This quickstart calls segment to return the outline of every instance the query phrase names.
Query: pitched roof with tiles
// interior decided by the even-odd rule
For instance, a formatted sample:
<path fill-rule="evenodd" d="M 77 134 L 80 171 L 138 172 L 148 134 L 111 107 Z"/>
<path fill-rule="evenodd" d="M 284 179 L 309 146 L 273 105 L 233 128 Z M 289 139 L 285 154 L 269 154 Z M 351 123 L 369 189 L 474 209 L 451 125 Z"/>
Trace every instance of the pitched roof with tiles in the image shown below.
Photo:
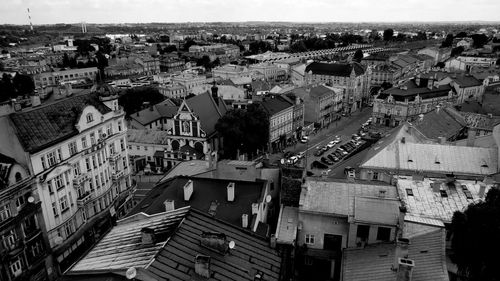
<path fill-rule="evenodd" d="M 294 105 L 290 100 L 278 95 L 273 95 L 269 97 L 265 97 L 261 103 L 260 102 L 261 105 L 268 114 L 270 116 L 272 116 L 282 111 L 290 108 Z"/>
<path fill-rule="evenodd" d="M 397 271 L 392 269 L 394 265 L 396 251 L 396 247 L 395 243 L 370 244 L 363 248 L 358 248 L 346 249 L 344 253 L 342 271 L 343 281 L 369 281 L 374 280 L 397 281 Z M 413 260 L 415 265 L 412 271 L 412 281 L 449 281 L 445 257 L 445 232 L 443 228 L 438 228 L 434 227 L 421 234 L 409 237 L 410 242 L 408 248 L 408 259 Z"/>
<path fill-rule="evenodd" d="M 479 176 L 491 175 L 498 172 L 498 148 L 467 147 L 448 145 L 421 143 L 402 142 L 402 139 L 395 139 L 383 147 L 376 144 L 372 148 L 373 153 L 359 166 L 362 168 L 397 170 L 429 172 L 444 174 L 449 174 Z"/>
<path fill-rule="evenodd" d="M 228 109 L 223 100 L 219 97 L 217 103 L 213 98 L 210 93 L 206 92 L 201 94 L 197 95 L 186 100 L 186 102 L 190 109 L 200 118 L 201 122 L 201 127 L 205 133 L 209 136 L 215 132 L 215 126 L 217 122 L 221 117 L 225 115 Z"/>
<path fill-rule="evenodd" d="M 150 144 L 167 145 L 167 140 L 169 137 L 168 133 L 166 131 L 148 130 L 144 130 L 128 129 L 127 132 L 127 143 L 145 143 Z"/>
<path fill-rule="evenodd" d="M 397 188 L 393 186 L 384 184 L 364 181 L 353 182 L 345 180 L 335 179 L 307 178 L 306 183 L 306 187 L 302 189 L 300 196 L 299 211 L 319 213 L 343 216 L 356 216 L 356 198 L 364 197 L 384 201 L 389 200 L 380 206 L 378 203 L 377 205 L 381 209 L 371 210 L 374 212 L 379 212 L 384 214 L 394 212 L 399 212 L 399 209 L 391 202 L 397 198 Z M 364 210 L 360 209 L 361 206 L 358 203 L 358 218 L 364 218 L 368 216 Z M 384 191 L 384 198 L 378 198 L 380 191 Z M 375 207 L 375 204 L 371 204 Z"/>
<path fill-rule="evenodd" d="M 354 70 L 355 76 L 364 75 L 365 70 L 361 64 L 355 62 L 347 64 L 335 63 L 328 63 L 314 62 L 306 66 L 305 72 L 308 73 L 310 70 L 313 74 L 320 75 L 327 75 L 334 76 L 349 77 Z"/>
<path fill-rule="evenodd" d="M 165 211 L 164 201 L 168 199 L 174 200 L 175 207 L 191 206 L 200 210 L 208 212 L 215 207 L 214 216 L 224 220 L 235 225 L 241 225 L 241 220 L 242 214 L 248 214 L 250 218 L 252 214 L 252 203 L 262 202 L 263 198 L 263 192 L 265 188 L 265 181 L 261 180 L 257 180 L 253 182 L 245 181 L 227 180 L 189 176 L 178 176 L 169 180 L 162 182 L 155 186 L 137 206 L 131 210 L 131 214 L 142 212 L 149 214 L 159 213 Z M 189 201 L 184 201 L 184 186 L 191 180 L 194 188 Z M 231 202 L 227 201 L 227 185 L 232 182 L 235 183 L 235 199 Z"/>
<path fill-rule="evenodd" d="M 491 116 L 469 112 L 460 112 L 460 113 L 465 119 L 466 123 L 469 127 L 474 128 L 492 131 L 494 127 L 500 123 L 500 116 Z"/>
<path fill-rule="evenodd" d="M 431 89 L 421 86 L 417 86 L 413 80 L 409 80 L 403 85 L 398 87 L 394 87 L 386 90 L 381 93 L 377 98 L 384 99 L 390 95 L 392 95 L 396 101 L 404 101 L 406 97 L 410 99 L 411 102 L 415 96 L 420 95 L 421 99 L 426 99 L 443 96 L 448 96 L 449 92 L 455 90 L 449 85 L 440 85 Z M 424 83 L 424 81 L 421 82 Z M 427 85 L 427 83 L 424 84 Z"/>
<path fill-rule="evenodd" d="M 85 107 L 90 106 L 94 106 L 100 113 L 105 114 L 112 111 L 105 104 L 100 101 L 97 93 L 78 95 L 63 99 L 54 103 L 35 108 L 31 110 L 13 113 L 9 116 L 14 126 L 16 134 L 25 150 L 31 153 L 34 153 L 74 136 L 78 135 L 79 133 L 75 126 L 79 120 L 81 114 Z"/>
<path fill-rule="evenodd" d="M 157 104 L 156 104 L 137 112 L 130 115 L 132 119 L 143 125 L 147 125 L 153 122 L 162 118 L 171 118 L 177 113 L 178 107 L 170 100 L 166 100 L 162 102 Z"/>
<path fill-rule="evenodd" d="M 256 274 L 260 273 L 264 280 L 279 280 L 282 261 L 277 251 L 269 247 L 269 243 L 264 239 L 247 230 L 229 224 L 195 209 L 187 207 L 151 216 L 142 213 L 126 218 L 118 223 L 94 248 L 66 274 L 70 276 L 86 275 L 89 280 L 96 280 L 102 275 L 111 272 L 123 274 L 128 268 L 133 267 L 158 280 L 197 280 L 201 278 L 195 272 L 194 260 L 197 255 L 210 256 L 210 280 L 254 280 Z M 226 237 L 226 241 L 234 241 L 236 246 L 227 253 L 221 253 L 200 244 L 202 232 L 223 233 Z M 166 229 L 168 234 L 163 237 L 163 241 L 152 245 L 142 245 L 140 230 L 144 227 L 155 228 L 155 234 L 158 229 Z"/>
<path fill-rule="evenodd" d="M 412 123 L 418 130 L 429 139 L 436 139 L 440 137 L 444 137 L 447 139 L 457 135 L 460 131 L 464 130 L 467 126 L 466 122 L 459 112 L 449 107 L 438 110 L 435 109 L 425 114 L 422 120 L 419 120 Z"/>

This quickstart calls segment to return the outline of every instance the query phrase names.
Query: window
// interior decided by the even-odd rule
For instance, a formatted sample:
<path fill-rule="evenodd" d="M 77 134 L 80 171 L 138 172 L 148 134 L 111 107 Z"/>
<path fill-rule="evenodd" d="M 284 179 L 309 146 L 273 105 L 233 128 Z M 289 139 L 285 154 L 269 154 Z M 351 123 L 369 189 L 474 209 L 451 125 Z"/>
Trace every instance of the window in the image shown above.
<path fill-rule="evenodd" d="M 122 130 L 122 123 L 120 120 L 118 123 L 118 131 L 121 132 Z"/>
<path fill-rule="evenodd" d="M 55 176 L 54 180 L 53 180 L 57 191 L 58 190 L 59 190 L 64 187 L 64 182 L 62 176 L 63 175 L 60 175 L 56 177 Z"/>
<path fill-rule="evenodd" d="M 47 167 L 45 160 L 45 156 L 41 156 L 41 161 L 42 167 L 44 170 L 48 168 Z"/>
<path fill-rule="evenodd" d="M 407 188 L 406 190 L 407 196 L 414 196 L 413 191 L 411 188 Z"/>
<path fill-rule="evenodd" d="M 377 238 L 375 239 L 382 241 L 389 241 L 390 239 L 391 229 L 386 227 L 378 227 L 377 236 Z"/>
<path fill-rule="evenodd" d="M 127 167 L 127 157 L 126 156 L 122 158 L 123 169 L 126 169 Z"/>
<path fill-rule="evenodd" d="M 67 197 L 66 195 L 65 195 L 61 197 L 59 201 L 60 201 L 61 214 L 62 213 L 63 213 L 69 209 L 69 207 Z"/>
<path fill-rule="evenodd" d="M 11 213 L 10 209 L 8 205 L 3 205 L 5 206 L 0 207 L 0 222 L 5 220 L 11 217 Z"/>
<path fill-rule="evenodd" d="M 379 178 L 379 173 L 377 172 L 373 172 L 373 180 L 378 180 Z"/>
<path fill-rule="evenodd" d="M 97 174 L 95 177 L 96 188 L 99 189 L 100 187 L 99 177 Z"/>
<path fill-rule="evenodd" d="M 81 173 L 79 162 L 77 163 L 75 163 L 73 169 L 74 174 L 75 176 L 79 176 Z"/>
<path fill-rule="evenodd" d="M 84 149 L 87 148 L 87 138 L 86 137 L 82 137 L 81 142 L 82 142 L 82 146 Z"/>
<path fill-rule="evenodd" d="M 17 259 L 12 260 L 9 267 L 12 274 L 16 277 L 22 274 L 22 266 L 21 259 L 19 256 L 15 258 Z"/>
<path fill-rule="evenodd" d="M 93 169 L 97 169 L 96 160 L 96 155 L 93 155 L 92 158 L 92 163 Z"/>
<path fill-rule="evenodd" d="M 109 152 L 111 155 L 115 153 L 115 147 L 114 142 L 110 144 L 109 145 Z"/>
<path fill-rule="evenodd" d="M 112 126 L 110 123 L 107 127 L 106 131 L 108 136 L 111 136 L 112 132 Z"/>
<path fill-rule="evenodd" d="M 95 145 L 96 143 L 95 134 L 93 131 L 90 135 L 91 145 Z"/>
<path fill-rule="evenodd" d="M 20 182 L 22 180 L 22 176 L 21 173 L 17 172 L 15 175 L 15 180 L 16 182 Z"/>
<path fill-rule="evenodd" d="M 56 164 L 56 156 L 54 151 L 49 153 L 48 153 L 46 157 L 47 158 L 48 166 L 50 167 Z"/>
<path fill-rule="evenodd" d="M 310 234 L 306 234 L 305 237 L 305 243 L 311 245 L 313 245 L 315 242 L 315 236 Z"/>
<path fill-rule="evenodd" d="M 37 257 L 38 256 L 42 253 L 43 249 L 43 247 L 39 240 L 32 245 L 31 246 L 31 250 L 30 248 L 33 257 Z"/>
<path fill-rule="evenodd" d="M 69 237 L 73 232 L 73 228 L 72 221 L 68 222 L 70 223 L 65 224 L 64 229 L 66 236 L 67 237 Z"/>
<path fill-rule="evenodd" d="M 55 217 L 59 217 L 57 216 L 59 215 L 57 206 L 56 202 L 52 202 L 52 207 L 53 213 Z"/>
<path fill-rule="evenodd" d="M 94 118 L 93 120 L 93 115 L 92 113 L 88 113 L 86 116 L 87 123 L 89 123 L 93 122 Z"/>
<path fill-rule="evenodd" d="M 61 150 L 60 148 L 56 150 L 57 154 L 57 157 L 58 161 L 62 161 L 63 159 Z"/>
<path fill-rule="evenodd" d="M 87 158 L 85 159 L 87 172 L 88 172 L 91 170 L 90 161 L 90 160 L 91 159 Z"/>
<path fill-rule="evenodd" d="M 77 148 L 76 141 L 72 142 L 68 144 L 69 151 L 71 156 L 75 155 L 77 152 Z"/>
<path fill-rule="evenodd" d="M 370 227 L 367 225 L 358 225 L 357 230 L 356 237 L 360 239 L 359 240 L 363 241 L 367 241 L 369 236 L 369 231 Z"/>
<path fill-rule="evenodd" d="M 124 139 L 120 139 L 120 145 L 121 151 L 124 151 L 125 149 L 125 140 Z"/>
<path fill-rule="evenodd" d="M 25 200 L 24 196 L 21 196 L 17 198 L 16 201 L 16 206 L 18 209 L 24 205 L 25 204 Z"/>

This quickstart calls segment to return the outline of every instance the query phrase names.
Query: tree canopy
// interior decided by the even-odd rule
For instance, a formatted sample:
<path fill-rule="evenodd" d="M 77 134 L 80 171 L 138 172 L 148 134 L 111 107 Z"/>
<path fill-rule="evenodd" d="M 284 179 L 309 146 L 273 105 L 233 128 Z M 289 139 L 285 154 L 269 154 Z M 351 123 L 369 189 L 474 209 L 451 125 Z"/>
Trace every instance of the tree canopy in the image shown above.
<path fill-rule="evenodd" d="M 473 40 L 473 47 L 476 48 L 482 48 L 488 41 L 488 37 L 484 34 L 475 34 L 471 36 Z"/>
<path fill-rule="evenodd" d="M 454 39 L 453 34 L 448 34 L 443 42 L 442 41 L 441 48 L 445 48 L 450 47 L 452 46 L 453 40 Z"/>
<path fill-rule="evenodd" d="M 119 97 L 119 104 L 123 107 L 125 111 L 127 116 L 130 116 L 131 114 L 141 110 L 144 102 L 148 102 L 151 104 L 156 104 L 162 102 L 165 98 L 156 88 L 150 87 L 136 87 L 138 88 L 127 89 L 124 94 Z"/>
<path fill-rule="evenodd" d="M 223 157 L 226 158 L 233 159 L 236 157 L 238 150 L 242 153 L 254 154 L 258 150 L 263 151 L 266 147 L 269 135 L 269 123 L 267 115 L 263 109 L 258 104 L 252 104 L 248 106 L 247 110 L 237 109 L 229 110 L 217 123 L 215 127 L 223 139 L 224 141 L 224 146 Z"/>
<path fill-rule="evenodd" d="M 500 257 L 498 254 L 500 250 L 500 189 L 496 188 L 492 188 L 487 194 L 485 201 L 469 205 L 467 209 L 463 212 L 458 211 L 454 213 L 452 221 L 451 230 L 453 234 L 452 243 L 452 248 L 453 252 L 452 259 L 457 265 L 459 270 L 459 274 L 471 281 L 496 281 L 500 280 Z"/>
<path fill-rule="evenodd" d="M 11 75 L 4 73 L 0 81 L 0 102 L 4 101 L 21 96 L 31 95 L 34 91 L 35 87 L 34 83 L 31 77 L 29 76 L 17 73 L 13 79 Z"/>
<path fill-rule="evenodd" d="M 385 31 L 384 29 L 383 35 L 384 41 L 389 41 L 393 39 L 394 31 L 393 29 L 386 29 Z"/>
<path fill-rule="evenodd" d="M 362 50 L 358 49 L 358 51 L 357 49 L 353 56 L 353 61 L 360 63 L 363 58 L 363 54 Z"/>

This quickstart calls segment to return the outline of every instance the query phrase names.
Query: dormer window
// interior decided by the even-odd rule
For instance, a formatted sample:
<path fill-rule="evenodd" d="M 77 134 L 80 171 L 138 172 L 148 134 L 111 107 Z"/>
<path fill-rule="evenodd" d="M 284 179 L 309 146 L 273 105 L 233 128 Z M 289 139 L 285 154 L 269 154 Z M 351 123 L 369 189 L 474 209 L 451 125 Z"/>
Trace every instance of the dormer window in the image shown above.
<path fill-rule="evenodd" d="M 92 113 L 88 113 L 86 116 L 87 123 L 90 123 L 94 121 L 93 115 Z"/>

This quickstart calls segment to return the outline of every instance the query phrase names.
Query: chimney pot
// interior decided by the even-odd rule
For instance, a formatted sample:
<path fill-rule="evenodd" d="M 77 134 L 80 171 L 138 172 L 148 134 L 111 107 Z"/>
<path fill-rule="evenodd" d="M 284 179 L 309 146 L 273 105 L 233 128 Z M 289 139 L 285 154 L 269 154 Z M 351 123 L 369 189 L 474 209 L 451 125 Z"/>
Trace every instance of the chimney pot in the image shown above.
<path fill-rule="evenodd" d="M 397 272 L 397 281 L 411 281 L 412 279 L 412 275 L 413 267 L 415 266 L 414 261 L 409 259 L 399 258 Z"/>
<path fill-rule="evenodd" d="M 155 243 L 155 234 L 154 229 L 148 228 L 146 227 L 141 229 L 141 240 L 143 245 L 150 245 Z"/>
<path fill-rule="evenodd" d="M 252 215 L 257 214 L 259 210 L 259 203 L 252 203 Z"/>
<path fill-rule="evenodd" d="M 234 201 L 235 197 L 235 184 L 234 182 L 230 182 L 227 187 L 227 201 L 232 202 Z"/>
<path fill-rule="evenodd" d="M 168 199 L 164 201 L 165 209 L 166 212 L 171 211 L 175 209 L 175 201 L 172 199 Z"/>
<path fill-rule="evenodd" d="M 195 258 L 195 273 L 201 277 L 210 278 L 210 263 L 211 257 L 209 256 L 201 255 L 197 255 Z"/>
<path fill-rule="evenodd" d="M 248 226 L 248 214 L 242 214 L 242 226 L 243 228 L 247 228 Z"/>
<path fill-rule="evenodd" d="M 193 190 L 193 184 L 192 180 L 190 180 L 184 185 L 183 189 L 184 193 L 184 199 L 185 201 L 189 201 L 191 196 L 192 196 Z"/>

